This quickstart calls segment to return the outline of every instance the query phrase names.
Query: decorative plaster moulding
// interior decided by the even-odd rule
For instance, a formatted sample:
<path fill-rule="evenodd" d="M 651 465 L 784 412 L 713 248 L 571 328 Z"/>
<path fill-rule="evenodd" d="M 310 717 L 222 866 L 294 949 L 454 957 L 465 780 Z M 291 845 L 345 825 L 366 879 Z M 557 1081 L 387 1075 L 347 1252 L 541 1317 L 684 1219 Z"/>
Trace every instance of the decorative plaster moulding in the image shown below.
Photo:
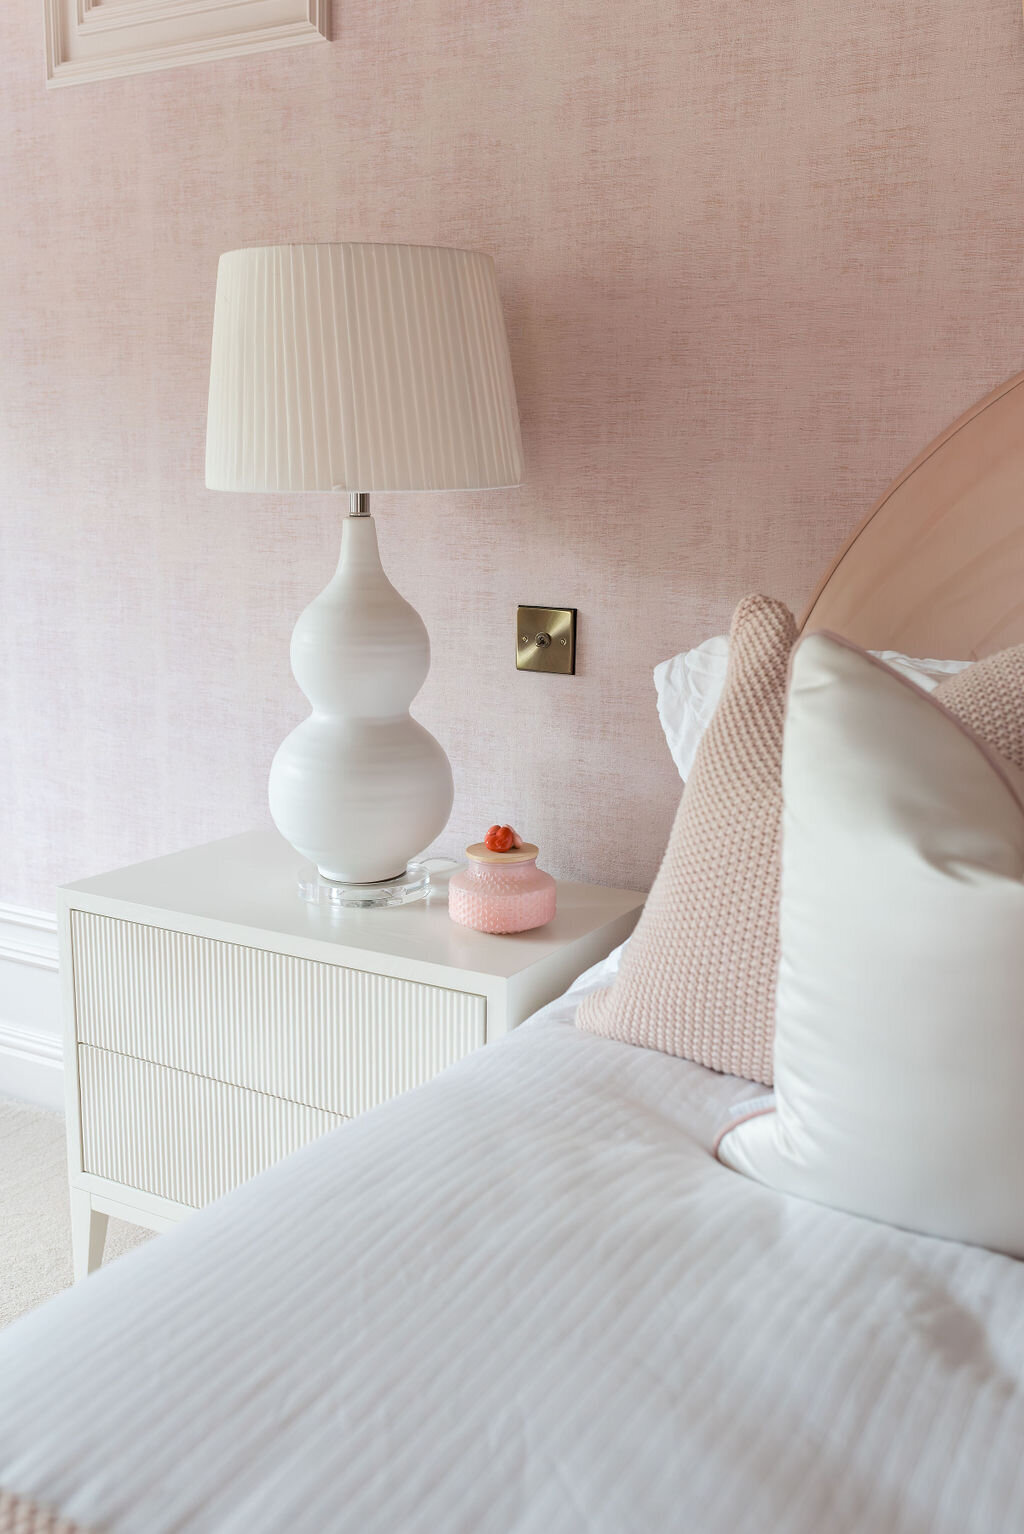
<path fill-rule="evenodd" d="M 44 0 L 48 85 L 53 87 L 162 69 L 170 66 L 325 41 L 329 38 L 329 0 Z"/>

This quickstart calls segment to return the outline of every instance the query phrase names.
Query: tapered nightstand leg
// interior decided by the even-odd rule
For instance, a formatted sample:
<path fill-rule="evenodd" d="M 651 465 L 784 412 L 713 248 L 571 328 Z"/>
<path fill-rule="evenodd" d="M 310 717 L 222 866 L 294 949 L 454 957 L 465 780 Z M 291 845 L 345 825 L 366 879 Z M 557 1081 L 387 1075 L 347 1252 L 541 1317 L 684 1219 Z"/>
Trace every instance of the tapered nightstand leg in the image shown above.
<path fill-rule="evenodd" d="M 90 1193 L 72 1187 L 70 1191 L 73 1268 L 73 1275 L 76 1282 L 101 1266 L 109 1216 L 92 1209 Z"/>

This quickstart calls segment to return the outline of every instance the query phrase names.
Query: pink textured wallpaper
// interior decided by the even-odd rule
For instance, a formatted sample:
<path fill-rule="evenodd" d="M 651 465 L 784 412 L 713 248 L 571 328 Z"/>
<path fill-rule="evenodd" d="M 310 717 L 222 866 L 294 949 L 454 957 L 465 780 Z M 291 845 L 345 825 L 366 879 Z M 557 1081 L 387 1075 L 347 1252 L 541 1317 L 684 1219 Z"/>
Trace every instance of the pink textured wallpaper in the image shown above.
<path fill-rule="evenodd" d="M 343 238 L 442 242 L 492 250 L 499 264 L 524 427 L 528 480 L 521 492 L 378 500 L 385 563 L 432 632 L 435 664 L 416 711 L 453 757 L 458 799 L 442 849 L 455 850 L 497 818 L 521 827 L 554 873 L 645 887 L 654 873 L 679 790 L 656 720 L 650 670 L 658 660 L 724 627 L 737 598 L 755 588 L 801 604 L 824 562 L 887 480 L 947 421 L 1024 361 L 1024 29 L 1017 0 L 743 0 L 417 0 L 336 0 L 335 43 L 47 92 L 43 84 L 41 0 L 6 0 L 0 9 L 2 659 L 0 781 L 0 899 L 49 908 L 55 882 L 243 828 L 265 818 L 265 777 L 274 746 L 305 710 L 286 665 L 291 623 L 334 566 L 340 514 L 329 498 L 230 496 L 203 488 L 207 354 L 218 252 L 246 243 Z M 580 674 L 573 680 L 514 671 L 514 609 L 518 600 L 580 608 Z"/>

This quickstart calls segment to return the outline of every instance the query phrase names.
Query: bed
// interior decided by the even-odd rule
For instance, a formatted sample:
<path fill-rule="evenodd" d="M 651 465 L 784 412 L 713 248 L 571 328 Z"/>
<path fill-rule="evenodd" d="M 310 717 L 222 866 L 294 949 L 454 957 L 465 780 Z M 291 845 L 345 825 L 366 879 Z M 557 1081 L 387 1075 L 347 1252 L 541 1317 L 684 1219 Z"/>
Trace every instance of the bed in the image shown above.
<path fill-rule="evenodd" d="M 118 1534 L 356 1534 L 620 1534 L 682 1529 L 699 1534 L 998 1534 L 1024 1528 L 1024 1263 L 982 1249 L 911 1234 L 777 1193 L 726 1170 L 711 1154 L 719 1130 L 764 1088 L 575 1029 L 579 1000 L 614 975 L 615 954 L 514 1034 L 312 1145 L 0 1334 L 0 1485 L 83 1527 Z M 873 647 L 970 658 L 1024 638 L 1024 374 L 973 409 L 901 476 L 845 549 L 807 616 Z M 59 1527 L 12 1510 L 8 1528 Z"/>

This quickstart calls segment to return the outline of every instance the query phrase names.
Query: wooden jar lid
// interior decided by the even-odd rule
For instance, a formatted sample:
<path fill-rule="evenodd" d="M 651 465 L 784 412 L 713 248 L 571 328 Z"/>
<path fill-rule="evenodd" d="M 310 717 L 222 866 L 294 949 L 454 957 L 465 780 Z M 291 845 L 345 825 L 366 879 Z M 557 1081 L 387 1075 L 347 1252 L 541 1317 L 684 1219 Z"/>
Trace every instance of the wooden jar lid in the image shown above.
<path fill-rule="evenodd" d="M 473 861 L 481 863 L 504 864 L 511 864 L 531 861 L 538 856 L 539 849 L 537 845 L 525 842 L 521 847 L 504 853 L 492 851 L 482 842 L 467 846 L 465 850 L 468 858 Z"/>

